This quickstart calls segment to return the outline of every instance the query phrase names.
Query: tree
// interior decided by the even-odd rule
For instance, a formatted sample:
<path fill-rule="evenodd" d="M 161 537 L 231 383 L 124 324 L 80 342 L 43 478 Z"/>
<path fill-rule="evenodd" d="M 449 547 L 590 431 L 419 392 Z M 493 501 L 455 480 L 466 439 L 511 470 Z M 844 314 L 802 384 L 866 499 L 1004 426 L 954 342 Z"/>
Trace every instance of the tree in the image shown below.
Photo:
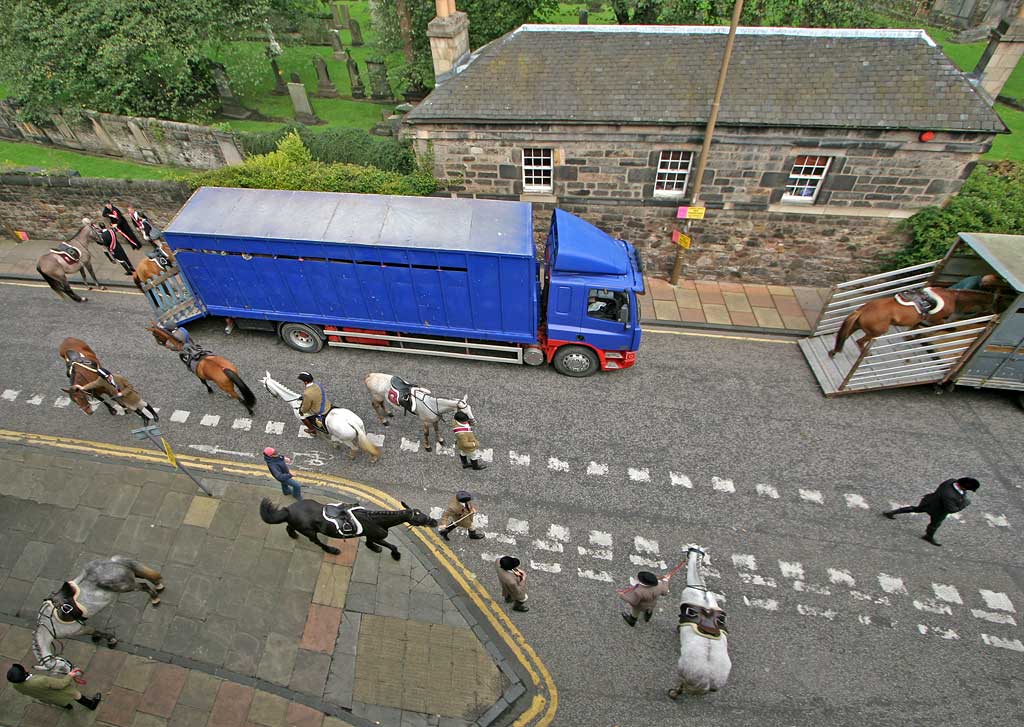
<path fill-rule="evenodd" d="M 863 3 L 858 0 L 746 0 L 741 19 L 742 24 L 750 26 L 828 27 L 863 27 L 868 17 Z M 701 24 L 726 25 L 730 23 L 734 6 L 734 0 L 662 0 L 659 22 L 667 24 Z M 638 5 L 644 0 L 637 0 Z"/>
<path fill-rule="evenodd" d="M 617 23 L 621 25 L 632 24 L 657 24 L 663 0 L 611 0 L 610 4 L 616 18 Z"/>
<path fill-rule="evenodd" d="M 0 59 L 0 82 L 6 85 L 26 120 L 41 122 L 57 111 L 72 114 L 85 108 L 119 114 L 148 116 L 194 122 L 208 121 L 217 109 L 217 95 L 212 76 L 211 51 L 243 31 L 258 30 L 267 14 L 282 14 L 306 7 L 306 0 L 173 0 L 0 0 Z"/>

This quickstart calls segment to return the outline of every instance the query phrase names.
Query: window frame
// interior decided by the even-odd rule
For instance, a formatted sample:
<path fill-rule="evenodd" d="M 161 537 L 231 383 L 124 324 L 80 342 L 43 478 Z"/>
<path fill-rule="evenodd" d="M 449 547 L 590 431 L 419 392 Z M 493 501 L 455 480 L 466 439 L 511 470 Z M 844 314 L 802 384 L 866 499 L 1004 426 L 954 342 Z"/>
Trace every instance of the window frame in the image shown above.
<path fill-rule="evenodd" d="M 693 170 L 694 152 L 689 150 L 673 149 L 660 150 L 656 169 L 653 196 L 654 198 L 680 199 L 686 197 L 691 174 Z M 677 175 L 684 174 L 682 187 L 678 189 L 658 189 L 659 179 L 662 174 L 679 176 Z M 663 168 L 663 162 L 678 162 L 683 160 L 666 159 L 665 154 L 674 154 L 687 155 L 685 174 L 679 169 Z M 677 183 L 678 177 L 672 182 Z"/>
<path fill-rule="evenodd" d="M 554 188 L 554 164 L 555 156 L 553 148 L 543 147 L 523 147 L 522 152 L 522 160 L 521 173 L 524 193 L 552 193 Z M 547 184 L 535 184 L 528 181 L 528 172 L 539 174 L 543 177 L 546 172 Z M 538 157 L 543 163 L 546 152 L 546 163 L 536 164 Z M 529 156 L 530 162 L 527 162 Z"/>
<path fill-rule="evenodd" d="M 814 205 L 830 170 L 834 157 L 822 155 L 802 154 L 797 156 L 790 168 L 789 175 L 786 181 L 781 200 L 781 203 L 810 205 Z M 808 196 L 791 194 L 788 190 L 793 186 L 799 186 L 805 189 L 809 188 L 808 182 L 816 179 L 813 194 Z M 821 169 L 820 173 L 806 173 L 807 168 L 814 170 Z M 798 174 L 794 171 L 799 167 L 804 168 L 804 172 Z M 823 166 L 819 163 L 822 159 L 826 160 Z M 806 160 L 814 159 L 814 162 L 809 164 Z M 801 159 L 805 160 L 802 164 Z"/>

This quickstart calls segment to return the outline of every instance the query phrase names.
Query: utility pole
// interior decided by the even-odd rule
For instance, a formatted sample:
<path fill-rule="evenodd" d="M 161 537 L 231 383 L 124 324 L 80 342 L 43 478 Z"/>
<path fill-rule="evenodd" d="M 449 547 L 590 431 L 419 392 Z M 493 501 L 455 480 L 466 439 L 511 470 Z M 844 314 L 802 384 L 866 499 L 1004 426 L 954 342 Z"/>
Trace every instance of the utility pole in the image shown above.
<path fill-rule="evenodd" d="M 713 101 L 711 107 L 696 171 L 693 181 L 693 192 L 691 206 L 700 208 L 700 191 L 719 111 L 739 20 L 743 10 L 744 0 L 736 0 Z M 673 267 L 669 282 L 673 285 L 677 284 L 681 272 L 683 251 L 682 246 L 677 246 Z M 687 220 L 684 231 L 685 235 L 690 236 L 691 221 Z"/>

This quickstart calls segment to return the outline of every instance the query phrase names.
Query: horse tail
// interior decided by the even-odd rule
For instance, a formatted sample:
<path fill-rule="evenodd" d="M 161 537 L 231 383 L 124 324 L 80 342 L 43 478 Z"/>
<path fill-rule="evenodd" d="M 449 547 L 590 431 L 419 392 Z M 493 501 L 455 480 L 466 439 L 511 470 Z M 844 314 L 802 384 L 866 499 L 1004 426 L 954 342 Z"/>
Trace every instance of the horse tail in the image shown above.
<path fill-rule="evenodd" d="M 861 309 L 858 309 L 846 317 L 836 335 L 836 340 L 834 348 L 829 355 L 832 357 L 841 352 L 846 341 L 855 329 L 858 323 L 861 313 Z"/>
<path fill-rule="evenodd" d="M 360 449 L 368 454 L 375 459 L 380 456 L 380 449 L 370 441 L 366 434 L 365 427 L 361 424 L 357 424 L 353 423 L 352 425 L 357 434 L 357 444 Z"/>
<path fill-rule="evenodd" d="M 110 558 L 111 561 L 122 565 L 130 569 L 135 577 L 144 579 L 154 583 L 158 583 L 163 579 L 159 571 L 127 556 L 115 555 Z"/>
<path fill-rule="evenodd" d="M 225 375 L 233 384 L 241 395 L 243 404 L 250 410 L 255 404 L 257 400 L 252 392 L 237 373 L 231 369 L 225 368 L 224 371 Z"/>
<path fill-rule="evenodd" d="M 75 296 L 66 280 L 61 281 L 45 273 L 37 263 L 36 270 L 53 291 L 60 295 L 64 295 L 74 300 Z"/>
<path fill-rule="evenodd" d="M 260 505 L 260 516 L 264 523 L 271 524 L 278 524 L 287 522 L 289 519 L 288 507 L 279 508 L 268 498 L 262 498 Z"/>

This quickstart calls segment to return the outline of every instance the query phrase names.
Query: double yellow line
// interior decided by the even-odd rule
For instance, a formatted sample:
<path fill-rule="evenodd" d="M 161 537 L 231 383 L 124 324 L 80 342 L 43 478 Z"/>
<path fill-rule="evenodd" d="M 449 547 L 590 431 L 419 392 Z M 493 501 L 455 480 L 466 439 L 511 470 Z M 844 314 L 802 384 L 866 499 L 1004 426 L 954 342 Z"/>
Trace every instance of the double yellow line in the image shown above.
<path fill-rule="evenodd" d="M 514 722 L 515 727 L 545 727 L 553 721 L 558 705 L 558 692 L 548 669 L 503 609 L 480 584 L 478 580 L 446 545 L 432 528 L 408 528 L 407 532 L 419 539 L 483 614 L 526 672 L 535 690 L 531 704 Z M 98 454 L 138 462 L 167 464 L 164 454 L 150 450 L 80 439 L 0 429 L 0 442 L 32 445 L 90 454 Z M 401 509 L 401 502 L 387 493 L 367 485 L 333 475 L 304 471 L 302 477 L 303 481 L 356 496 L 361 501 L 385 509 Z M 267 470 L 262 466 L 191 455 L 177 455 L 178 460 L 189 468 L 212 472 L 264 477 Z"/>

